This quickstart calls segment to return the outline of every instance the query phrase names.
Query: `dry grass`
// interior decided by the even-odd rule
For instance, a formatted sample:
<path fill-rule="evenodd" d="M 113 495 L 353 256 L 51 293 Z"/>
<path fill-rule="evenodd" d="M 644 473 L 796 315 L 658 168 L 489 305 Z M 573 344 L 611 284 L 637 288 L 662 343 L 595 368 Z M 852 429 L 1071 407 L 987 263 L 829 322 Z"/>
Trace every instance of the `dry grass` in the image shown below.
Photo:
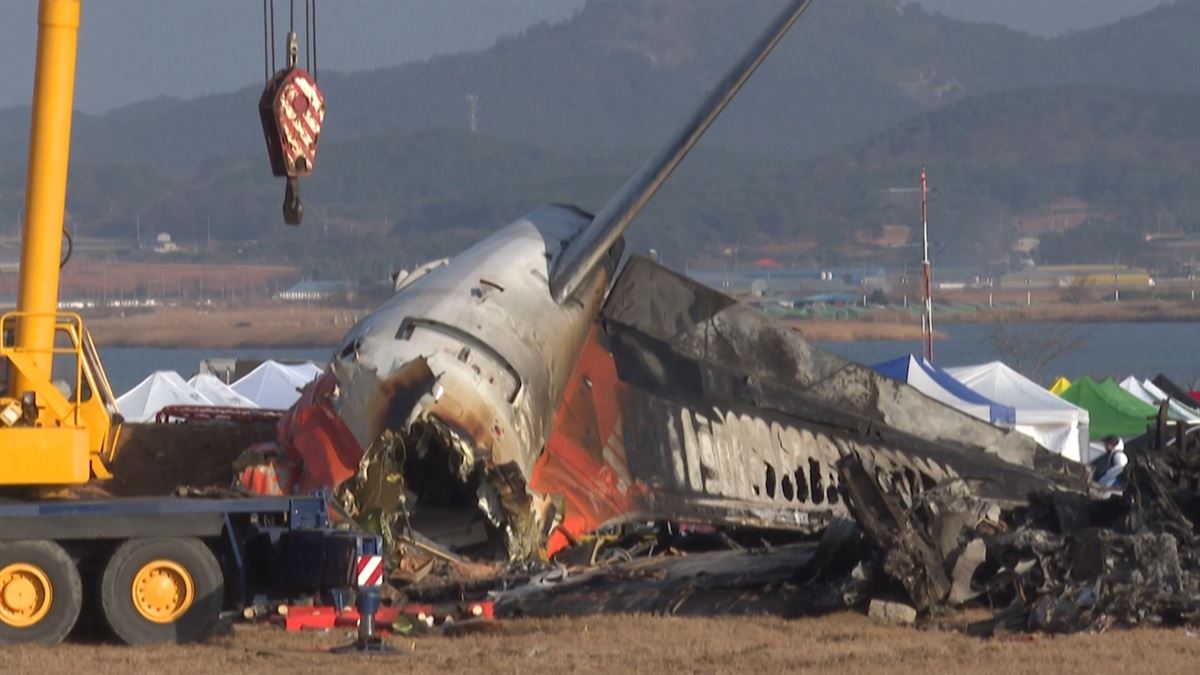
<path fill-rule="evenodd" d="M 98 344 L 103 346 L 236 348 L 241 347 L 333 347 L 365 311 L 314 305 L 289 305 L 275 304 L 235 308 L 223 307 L 204 308 L 188 307 L 163 308 L 150 311 L 89 317 L 88 323 Z"/>
<path fill-rule="evenodd" d="M 1160 321 L 1171 322 L 1200 321 L 1200 303 L 1140 300 L 1136 301 L 1106 302 L 1092 302 L 1076 304 L 1056 303 L 1033 304 L 1027 307 L 1012 309 L 999 309 L 955 317 L 955 320 L 987 321 L 992 320 L 1038 322 L 1137 322 Z"/>
<path fill-rule="evenodd" d="M 922 336 L 921 326 L 911 321 L 891 321 L 869 316 L 861 320 L 837 319 L 816 319 L 788 320 L 788 325 L 810 341 L 842 342 L 880 340 L 920 340 Z M 935 337 L 944 338 L 944 334 L 935 330 Z"/>
<path fill-rule="evenodd" d="M 71 644 L 53 648 L 23 647 L 6 649 L 6 666 L 14 672 L 75 673 L 84 662 L 89 673 L 157 672 L 241 672 L 250 673 L 347 672 L 552 672 L 643 673 L 684 672 L 948 673 L 990 675 L 1087 672 L 1091 675 L 1131 672 L 1156 673 L 1193 672 L 1200 657 L 1200 640 L 1190 631 L 1142 629 L 1098 635 L 982 640 L 942 631 L 882 626 L 858 614 L 844 613 L 814 619 L 736 618 L 692 619 L 617 615 L 570 619 L 505 621 L 499 634 L 388 640 L 403 653 L 394 657 L 331 656 L 322 650 L 351 640 L 348 632 L 290 634 L 268 626 L 239 626 L 234 635 L 197 646 L 142 648 Z"/>

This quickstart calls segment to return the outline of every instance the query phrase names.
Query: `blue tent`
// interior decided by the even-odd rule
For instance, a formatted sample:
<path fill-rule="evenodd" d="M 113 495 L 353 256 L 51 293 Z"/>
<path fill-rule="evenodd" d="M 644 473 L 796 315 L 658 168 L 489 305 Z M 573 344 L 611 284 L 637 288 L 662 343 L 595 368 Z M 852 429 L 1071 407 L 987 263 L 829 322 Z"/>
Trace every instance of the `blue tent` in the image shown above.
<path fill-rule="evenodd" d="M 974 391 L 943 370 L 923 359 L 910 354 L 872 366 L 874 370 L 887 377 L 907 383 L 931 398 L 993 424 L 1011 427 L 1016 424 L 1016 413 L 1013 407 L 995 402 Z"/>

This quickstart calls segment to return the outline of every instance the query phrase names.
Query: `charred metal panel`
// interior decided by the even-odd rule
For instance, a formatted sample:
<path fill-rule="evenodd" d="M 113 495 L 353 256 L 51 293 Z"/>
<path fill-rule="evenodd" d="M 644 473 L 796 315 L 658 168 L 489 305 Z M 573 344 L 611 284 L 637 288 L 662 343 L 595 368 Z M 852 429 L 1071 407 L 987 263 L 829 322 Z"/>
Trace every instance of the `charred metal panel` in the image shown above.
<path fill-rule="evenodd" d="M 914 436 L 813 397 L 784 380 L 766 375 L 748 376 L 739 363 L 718 364 L 693 358 L 662 341 L 623 324 L 608 320 L 589 340 L 566 393 L 558 424 L 536 469 L 531 487 L 540 493 L 564 497 L 563 529 L 575 537 L 607 524 L 644 520 L 701 522 L 730 526 L 817 531 L 833 517 L 846 514 L 839 489 L 838 461 L 852 455 L 899 477 L 911 495 L 951 478 L 960 478 L 979 494 L 1007 503 L 1023 503 L 1030 492 L 1055 487 L 1074 487 L 1069 480 L 1054 480 L 971 447 Z M 551 551 L 564 543 L 551 542 Z"/>
<path fill-rule="evenodd" d="M 736 367 L 749 380 L 774 380 L 804 392 L 838 410 L 860 415 L 868 420 L 925 438 L 971 447 L 1037 470 L 1066 475 L 1083 475 L 1073 463 L 1043 449 L 1025 435 L 996 427 L 931 399 L 915 389 L 814 346 L 789 327 L 667 268 L 641 257 L 632 257 L 620 274 L 602 310 L 605 321 L 623 325 L 668 344 L 682 354 L 699 361 Z"/>
<path fill-rule="evenodd" d="M 306 488 L 335 487 L 365 470 L 364 458 L 372 453 L 439 454 L 439 465 L 477 492 L 465 505 L 482 512 L 506 536 L 512 554 L 525 558 L 542 543 L 541 521 L 550 504 L 527 494 L 526 484 L 551 429 L 565 387 L 615 267 L 619 246 L 609 264 L 596 270 L 580 293 L 561 305 L 549 296 L 547 271 L 565 244 L 591 219 L 588 214 L 570 207 L 547 205 L 503 229 L 443 265 L 431 266 L 403 281 L 393 297 L 348 332 L 320 386 L 312 385 L 281 426 L 281 441 L 306 468 L 301 483 Z"/>

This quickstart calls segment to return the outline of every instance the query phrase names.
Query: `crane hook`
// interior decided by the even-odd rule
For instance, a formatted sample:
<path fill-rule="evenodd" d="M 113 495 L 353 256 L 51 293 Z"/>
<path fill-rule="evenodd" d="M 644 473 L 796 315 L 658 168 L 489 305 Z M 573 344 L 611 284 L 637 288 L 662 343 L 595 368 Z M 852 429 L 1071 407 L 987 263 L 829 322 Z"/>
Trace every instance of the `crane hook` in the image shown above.
<path fill-rule="evenodd" d="M 303 205 L 299 195 L 298 178 L 294 176 L 290 176 L 286 179 L 285 186 L 285 194 L 282 208 L 284 223 L 291 226 L 297 226 L 301 224 L 303 216 Z"/>

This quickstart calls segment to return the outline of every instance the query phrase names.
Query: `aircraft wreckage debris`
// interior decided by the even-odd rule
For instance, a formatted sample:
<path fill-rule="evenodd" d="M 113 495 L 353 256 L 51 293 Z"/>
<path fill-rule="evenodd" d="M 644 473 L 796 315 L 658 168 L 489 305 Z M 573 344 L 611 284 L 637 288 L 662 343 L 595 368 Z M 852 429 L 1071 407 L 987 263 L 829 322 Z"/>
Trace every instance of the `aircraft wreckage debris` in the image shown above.
<path fill-rule="evenodd" d="M 592 538 L 562 553 L 543 571 L 476 586 L 475 593 L 491 590 L 498 616 L 554 616 L 625 612 L 677 615 L 762 614 L 796 617 L 854 608 L 882 621 L 905 624 L 934 619 L 968 606 L 993 608 L 993 618 L 966 626 L 967 633 L 985 637 L 1008 632 L 1068 633 L 1140 625 L 1176 625 L 1200 622 L 1200 543 L 1194 527 L 1200 472 L 1166 474 L 1165 467 L 1186 464 L 1182 452 L 1169 448 L 1134 455 L 1129 482 L 1123 493 L 1098 495 L 1052 488 L 1032 493 L 1023 503 L 1003 505 L 974 495 L 963 480 L 954 477 L 927 488 L 911 491 L 901 475 L 853 454 L 837 462 L 841 489 L 850 517 L 835 517 L 818 541 L 742 546 L 746 532 L 708 527 L 646 527 L 638 532 Z M 1179 509 L 1179 501 L 1193 505 L 1191 514 Z"/>
<path fill-rule="evenodd" d="M 967 602 L 1003 608 L 974 631 L 1083 629 L 1196 620 L 1200 602 L 1196 520 L 1198 462 L 1184 451 L 1185 430 L 1171 449 L 1164 417 L 1150 450 L 1135 456 L 1124 496 L 1099 498 L 1089 494 L 1087 467 L 1049 452 L 1020 432 L 991 425 L 927 397 L 915 389 L 813 346 L 788 326 L 644 257 L 623 258 L 624 231 L 810 3 L 792 0 L 663 147 L 594 216 L 573 206 L 542 205 L 449 260 L 428 264 L 397 280 L 394 295 L 348 332 L 329 366 L 279 422 L 276 446 L 258 448 L 238 462 L 238 484 L 246 490 L 329 494 L 345 519 L 384 536 L 392 575 L 409 603 L 495 595 L 498 615 L 630 611 L 682 614 L 772 612 L 790 617 L 875 603 L 877 613 L 924 618 Z"/>
<path fill-rule="evenodd" d="M 1167 467 L 1187 464 L 1184 451 L 1171 447 L 1136 453 L 1131 463 L 1125 492 L 1101 497 L 1076 493 L 1045 491 L 1032 494 L 1024 507 L 1001 509 L 996 503 L 970 496 L 958 482 L 948 482 L 905 501 L 892 476 L 852 457 L 840 463 L 850 511 L 876 548 L 870 562 L 917 607 L 926 612 L 957 606 L 976 599 L 998 609 L 992 619 L 971 625 L 968 632 L 984 636 L 1006 631 L 1064 633 L 1148 624 L 1176 625 L 1200 622 L 1200 548 L 1195 529 L 1198 472 L 1168 474 Z M 1191 513 L 1183 512 L 1178 503 L 1191 504 Z"/>

